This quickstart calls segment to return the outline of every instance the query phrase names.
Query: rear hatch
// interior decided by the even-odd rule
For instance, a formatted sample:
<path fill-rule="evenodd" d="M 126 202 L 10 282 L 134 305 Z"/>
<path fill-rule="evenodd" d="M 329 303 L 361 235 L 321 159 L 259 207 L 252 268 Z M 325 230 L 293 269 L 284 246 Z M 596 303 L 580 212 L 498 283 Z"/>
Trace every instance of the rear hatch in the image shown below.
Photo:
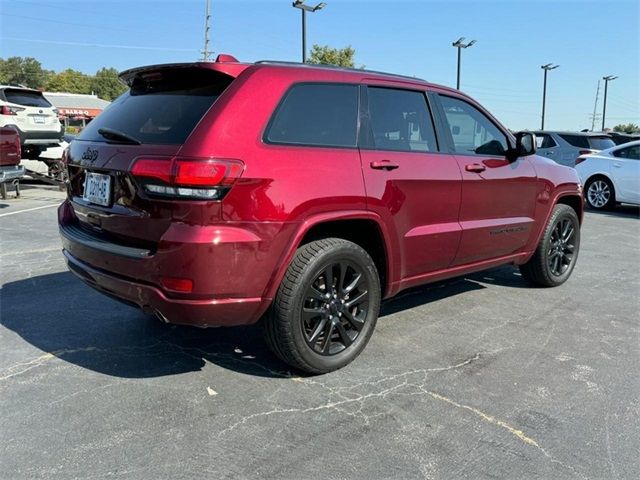
<path fill-rule="evenodd" d="M 605 135 L 601 136 L 589 136 L 588 139 L 590 149 L 597 151 L 605 150 L 612 147 L 616 146 L 615 142 L 608 136 Z"/>
<path fill-rule="evenodd" d="M 181 64 L 137 69 L 123 74 L 131 89 L 105 109 L 70 145 L 67 155 L 69 178 L 69 197 L 78 222 L 82 227 L 117 243 L 153 249 L 174 218 L 189 222 L 199 223 L 220 209 L 215 203 L 198 197 L 199 189 L 175 188 L 173 182 L 177 165 L 192 165 L 179 159 L 180 149 L 196 126 L 218 98 L 234 79 L 233 75 L 217 71 L 208 64 Z M 195 159 L 200 166 L 206 159 Z M 199 177 L 192 180 L 197 186 Z"/>
<path fill-rule="evenodd" d="M 2 92 L 3 100 L 8 103 L 2 107 L 2 114 L 10 116 L 9 122 L 14 123 L 23 131 L 58 131 L 60 128 L 60 124 L 57 118 L 57 113 L 50 102 L 39 91 L 20 88 L 5 88 Z"/>

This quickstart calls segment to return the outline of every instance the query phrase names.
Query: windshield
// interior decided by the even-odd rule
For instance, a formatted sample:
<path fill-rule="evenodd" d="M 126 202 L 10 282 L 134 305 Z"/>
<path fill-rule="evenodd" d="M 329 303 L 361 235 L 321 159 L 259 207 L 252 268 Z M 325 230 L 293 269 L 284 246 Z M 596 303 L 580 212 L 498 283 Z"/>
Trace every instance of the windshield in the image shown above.
<path fill-rule="evenodd" d="M 43 97 L 42 93 L 15 89 L 5 89 L 4 94 L 5 98 L 8 102 L 20 105 L 32 107 L 49 108 L 53 106 Z"/>
<path fill-rule="evenodd" d="M 211 106 L 233 79 L 218 72 L 195 67 L 191 68 L 170 69 L 140 73 L 133 81 L 132 88 L 117 99 L 83 130 L 77 139 L 99 142 L 114 141 L 114 136 L 105 137 L 100 131 L 113 131 L 121 133 L 144 144 L 182 144 Z"/>
<path fill-rule="evenodd" d="M 607 137 L 589 137 L 589 142 L 590 148 L 597 150 L 604 150 L 616 146 L 615 142 L 611 138 Z"/>

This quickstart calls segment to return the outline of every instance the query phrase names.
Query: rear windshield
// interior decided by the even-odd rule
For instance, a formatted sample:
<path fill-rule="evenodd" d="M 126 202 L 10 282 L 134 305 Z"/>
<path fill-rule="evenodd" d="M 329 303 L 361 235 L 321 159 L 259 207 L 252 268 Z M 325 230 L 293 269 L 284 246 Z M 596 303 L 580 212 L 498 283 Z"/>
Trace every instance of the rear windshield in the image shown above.
<path fill-rule="evenodd" d="M 7 102 L 25 106 L 33 107 L 50 108 L 52 105 L 45 99 L 41 93 L 14 89 L 4 89 L 4 96 Z"/>
<path fill-rule="evenodd" d="M 99 134 L 99 129 L 104 128 L 119 132 L 144 144 L 182 144 L 215 101 L 231 82 L 233 78 L 215 71 L 195 67 L 143 72 L 134 78 L 130 90 L 119 97 L 85 128 L 77 138 L 83 140 L 102 142 L 111 141 Z"/>
<path fill-rule="evenodd" d="M 611 138 L 607 137 L 589 137 L 589 143 L 591 149 L 600 150 L 604 150 L 616 146 L 615 142 Z"/>

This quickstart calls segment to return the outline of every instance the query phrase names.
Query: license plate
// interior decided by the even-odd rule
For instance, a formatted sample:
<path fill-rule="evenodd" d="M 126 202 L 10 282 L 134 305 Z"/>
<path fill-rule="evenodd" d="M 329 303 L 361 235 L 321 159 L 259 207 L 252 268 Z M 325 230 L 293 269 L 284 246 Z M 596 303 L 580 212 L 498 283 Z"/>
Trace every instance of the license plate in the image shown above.
<path fill-rule="evenodd" d="M 87 173 L 86 176 L 83 198 L 88 202 L 104 206 L 108 206 L 110 204 L 111 192 L 111 178 L 109 175 L 94 173 Z"/>
<path fill-rule="evenodd" d="M 46 117 L 42 116 L 33 116 L 33 120 L 35 124 L 45 124 L 46 120 Z"/>

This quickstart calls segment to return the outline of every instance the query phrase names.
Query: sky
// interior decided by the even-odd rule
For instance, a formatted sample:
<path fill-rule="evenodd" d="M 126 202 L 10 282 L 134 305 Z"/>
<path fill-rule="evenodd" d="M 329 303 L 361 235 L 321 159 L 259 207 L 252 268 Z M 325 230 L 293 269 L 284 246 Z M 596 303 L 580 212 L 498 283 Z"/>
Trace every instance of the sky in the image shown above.
<path fill-rule="evenodd" d="M 419 77 L 434 83 L 455 86 L 457 53 L 451 44 L 459 37 L 478 40 L 474 46 L 462 51 L 461 89 L 480 102 L 508 127 L 515 130 L 540 128 L 544 63 L 555 63 L 561 66 L 549 73 L 545 122 L 546 129 L 579 130 L 590 127 L 599 78 L 616 74 L 619 78 L 609 84 L 605 126 L 640 121 L 640 0 L 593 0 L 475 0 L 422 1 L 383 0 L 326 0 L 327 7 L 307 16 L 307 42 L 338 47 L 353 46 L 358 66 Z M 0 0 L 0 57 L 33 56 L 49 70 L 72 68 L 90 74 L 104 66 L 121 70 L 140 65 L 197 60 L 203 48 L 205 0 Z M 226 53 L 248 62 L 264 59 L 301 61 L 300 11 L 291 7 L 291 0 L 212 0 L 210 48 L 215 54 Z M 604 87 L 601 83 L 597 114 L 601 114 Z"/>

